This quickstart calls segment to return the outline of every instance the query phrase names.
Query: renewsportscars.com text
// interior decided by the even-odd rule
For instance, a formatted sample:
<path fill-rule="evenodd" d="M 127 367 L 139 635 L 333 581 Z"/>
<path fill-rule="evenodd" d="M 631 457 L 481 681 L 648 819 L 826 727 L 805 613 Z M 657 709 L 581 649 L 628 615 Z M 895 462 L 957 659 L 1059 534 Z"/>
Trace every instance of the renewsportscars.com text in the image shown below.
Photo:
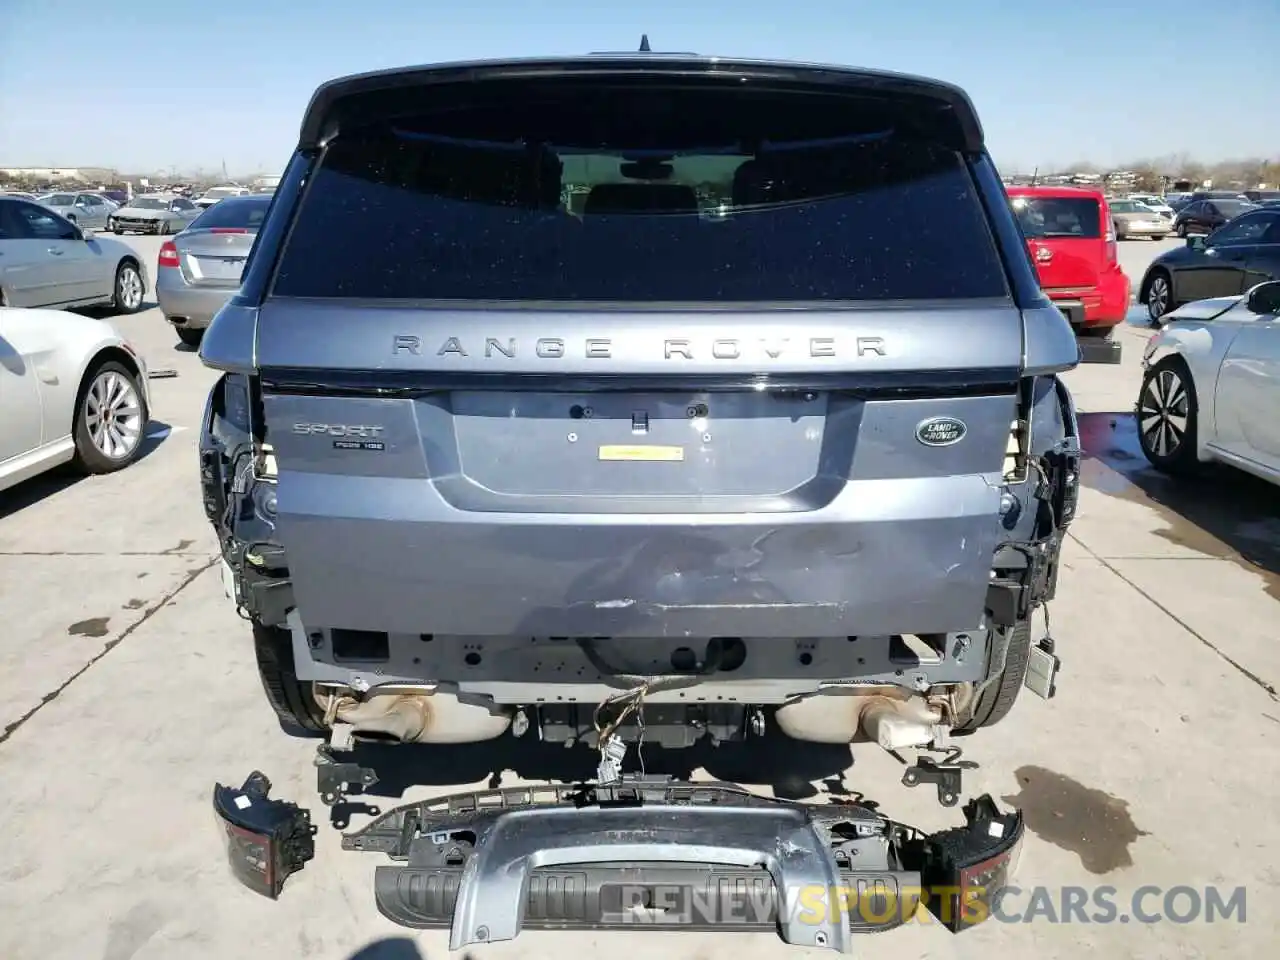
<path fill-rule="evenodd" d="M 685 886 L 610 884 L 601 904 L 611 922 L 707 925 L 778 922 L 780 909 L 803 924 L 823 924 L 832 913 L 867 926 L 896 926 L 906 922 L 978 924 L 983 922 L 1069 924 L 1246 923 L 1246 888 L 1140 886 L 1130 891 L 1120 891 L 1114 886 L 1021 887 L 1013 884 L 997 888 L 965 887 L 901 888 L 898 894 L 843 888 L 806 887 L 795 890 L 780 905 L 771 888 L 721 891 L 713 895 Z"/>

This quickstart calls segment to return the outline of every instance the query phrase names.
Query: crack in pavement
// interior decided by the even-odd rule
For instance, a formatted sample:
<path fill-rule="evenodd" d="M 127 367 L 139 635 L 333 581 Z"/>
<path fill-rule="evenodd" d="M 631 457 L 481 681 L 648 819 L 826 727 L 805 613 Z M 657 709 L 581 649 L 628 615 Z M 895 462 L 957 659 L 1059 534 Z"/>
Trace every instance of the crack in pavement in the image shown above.
<path fill-rule="evenodd" d="M 1274 685 L 1235 660 L 1139 585 L 1125 575 L 1106 558 L 1094 550 L 1076 535 L 1068 532 L 1067 536 L 1077 543 L 1108 570 L 1172 619 L 1185 630 L 1237 671 L 1243 676 L 1266 692 L 1274 700 L 1280 703 L 1280 693 Z M 1186 558 L 1194 561 L 1222 558 Z M 1179 558 L 1170 558 L 1177 562 L 1181 562 Z"/>
<path fill-rule="evenodd" d="M 75 681 L 114 649 L 155 614 L 166 606 L 199 576 L 216 565 L 220 556 L 213 556 L 203 565 L 191 571 L 168 593 L 147 609 L 139 619 L 127 627 L 115 638 L 107 642 L 103 648 L 55 689 L 42 697 L 39 703 L 18 719 L 8 724 L 0 734 L 0 745 L 4 744 L 18 730 L 48 704 L 53 701 Z"/>

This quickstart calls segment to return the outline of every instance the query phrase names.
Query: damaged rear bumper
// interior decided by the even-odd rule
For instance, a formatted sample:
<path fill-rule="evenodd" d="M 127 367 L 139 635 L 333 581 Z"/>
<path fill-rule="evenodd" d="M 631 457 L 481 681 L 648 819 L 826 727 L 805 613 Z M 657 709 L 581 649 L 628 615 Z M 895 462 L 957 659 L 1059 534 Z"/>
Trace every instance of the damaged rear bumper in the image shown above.
<path fill-rule="evenodd" d="M 411 928 L 450 929 L 450 950 L 516 938 L 522 929 L 776 930 L 786 943 L 850 952 L 854 933 L 883 932 L 915 919 L 922 905 L 955 932 L 987 917 L 988 903 L 1013 870 L 1024 832 L 1020 813 L 1001 813 L 986 795 L 965 806 L 966 826 L 926 836 L 856 802 L 818 805 L 762 798 L 728 784 L 636 779 L 608 785 L 531 787 L 462 794 L 402 806 L 343 836 L 342 849 L 385 854 L 394 862 L 376 867 L 373 889 L 379 910 L 392 921 Z"/>

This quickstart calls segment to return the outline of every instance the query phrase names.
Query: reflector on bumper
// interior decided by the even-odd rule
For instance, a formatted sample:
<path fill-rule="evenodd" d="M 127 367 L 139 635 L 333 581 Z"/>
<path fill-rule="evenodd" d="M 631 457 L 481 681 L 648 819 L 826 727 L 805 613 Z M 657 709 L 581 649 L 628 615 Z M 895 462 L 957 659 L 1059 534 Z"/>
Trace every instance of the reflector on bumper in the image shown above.
<path fill-rule="evenodd" d="M 239 789 L 216 784 L 213 793 L 213 803 L 222 833 L 229 864 L 234 876 L 250 889 L 272 899 L 277 899 L 287 877 L 302 868 L 314 855 L 314 829 L 308 811 L 288 802 L 268 798 L 271 784 L 262 773 L 254 771 Z"/>

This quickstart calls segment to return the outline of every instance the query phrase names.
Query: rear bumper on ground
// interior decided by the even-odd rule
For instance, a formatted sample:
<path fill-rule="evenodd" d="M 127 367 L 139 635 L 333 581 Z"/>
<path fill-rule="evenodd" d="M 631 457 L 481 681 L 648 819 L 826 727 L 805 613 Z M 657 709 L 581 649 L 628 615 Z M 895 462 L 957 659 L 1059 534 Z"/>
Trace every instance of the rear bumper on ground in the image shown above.
<path fill-rule="evenodd" d="M 193 287 L 184 280 L 178 268 L 164 268 L 157 271 L 155 290 L 159 305 L 166 319 L 174 326 L 192 329 L 206 329 L 217 312 L 235 292 L 235 288 L 219 287 Z"/>
<path fill-rule="evenodd" d="M 383 916 L 410 928 L 450 930 L 450 950 L 514 939 L 525 928 L 750 931 L 774 929 L 785 943 L 851 952 L 853 934 L 890 930 L 916 918 L 922 904 L 955 933 L 982 922 L 1015 870 L 1025 830 L 1020 812 L 1002 813 L 988 795 L 964 806 L 965 825 L 930 835 L 916 833 L 863 804 L 816 805 L 760 798 L 729 784 L 684 782 L 642 777 L 608 783 L 491 790 L 406 805 L 378 817 L 363 829 L 343 836 L 342 849 L 386 854 L 398 862 L 376 868 L 374 897 Z M 286 877 L 314 857 L 309 814 L 266 796 L 270 784 L 257 773 L 240 789 L 216 786 L 213 805 L 222 823 L 233 874 L 254 891 L 276 898 Z M 377 782 L 376 773 L 360 768 L 366 782 Z"/>

